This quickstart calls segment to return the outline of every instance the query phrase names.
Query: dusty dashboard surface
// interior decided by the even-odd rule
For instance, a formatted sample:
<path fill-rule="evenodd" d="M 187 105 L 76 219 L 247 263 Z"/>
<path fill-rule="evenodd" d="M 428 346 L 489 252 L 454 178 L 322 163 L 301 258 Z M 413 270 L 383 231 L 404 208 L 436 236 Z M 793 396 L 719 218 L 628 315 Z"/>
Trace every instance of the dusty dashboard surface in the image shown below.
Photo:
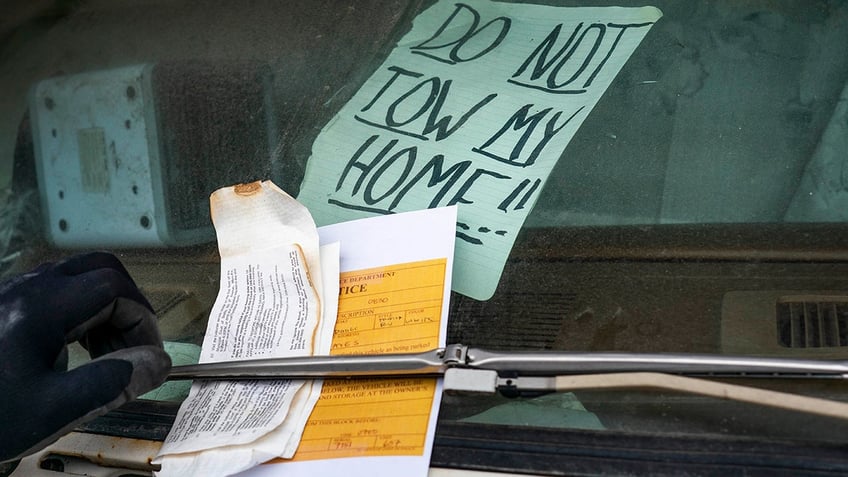
<path fill-rule="evenodd" d="M 846 101 L 848 3 L 823 1 L 649 2 L 664 13 L 621 70 L 560 157 L 516 241 L 494 295 L 486 301 L 453 294 L 447 341 L 498 349 L 718 353 L 814 358 L 845 358 L 848 341 L 848 237 L 843 171 L 848 149 Z M 168 172 L 174 204 L 194 200 L 217 182 L 272 178 L 293 194 L 299 190 L 314 138 L 352 96 L 409 27 L 413 17 L 433 2 L 258 2 L 250 9 L 215 3 L 200 11 L 178 2 L 102 5 L 95 2 L 56 8 L 9 31 L 0 55 L 0 104 L 4 105 L 0 146 L 11 171 L 5 221 L 12 223 L 3 263 L 11 274 L 77 250 L 48 244 L 38 213 L 32 132 L 25 96 L 32 84 L 58 72 L 79 73 L 138 63 L 160 63 L 160 114 L 166 123 L 163 155 L 181 166 Z M 445 396 L 440 419 L 445 443 L 484 425 L 491 433 L 543 427 L 588 435 L 694 436 L 716 442 L 762 441 L 830 449 L 845 443 L 846 422 L 674 393 L 578 391 L 571 397 L 520 398 Z M 166 341 L 199 345 L 218 286 L 218 258 L 213 237 L 196 245 L 146 249 L 112 246 L 157 309 Z M 95 432 L 139 434 L 160 438 L 176 408 L 174 404 L 143 402 L 87 428 Z M 759 380 L 751 384 L 845 401 L 845 385 L 840 382 Z M 632 2 L 546 2 L 562 6 L 626 5 Z M 462 465 L 448 450 L 438 451 L 446 464 Z M 172 215 L 203 213 L 190 208 L 173 206 Z M 564 407 L 572 411 L 565 420 L 550 417 Z M 244 162 L 228 162 L 215 155 L 238 155 Z M 259 116 L 270 125 L 261 131 L 255 125 Z M 144 222 L 133 216 L 132 226 L 147 229 Z M 250 71 L 231 84 L 235 71 Z M 847 465 L 834 458 L 831 470 Z"/>

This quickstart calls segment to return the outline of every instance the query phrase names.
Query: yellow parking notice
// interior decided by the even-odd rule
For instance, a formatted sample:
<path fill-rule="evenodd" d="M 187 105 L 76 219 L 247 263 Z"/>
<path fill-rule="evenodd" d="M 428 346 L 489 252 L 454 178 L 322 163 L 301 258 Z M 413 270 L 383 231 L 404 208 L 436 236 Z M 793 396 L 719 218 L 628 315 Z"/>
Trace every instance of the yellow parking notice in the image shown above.
<path fill-rule="evenodd" d="M 307 460 L 362 456 L 414 456 L 423 454 L 436 385 L 435 378 L 403 378 L 374 380 L 325 380 L 321 396 L 309 419 L 294 460 Z M 331 354 L 376 354 L 421 352 L 439 347 L 440 322 L 447 259 L 436 259 L 342 273 L 340 277 L 340 298 Z"/>

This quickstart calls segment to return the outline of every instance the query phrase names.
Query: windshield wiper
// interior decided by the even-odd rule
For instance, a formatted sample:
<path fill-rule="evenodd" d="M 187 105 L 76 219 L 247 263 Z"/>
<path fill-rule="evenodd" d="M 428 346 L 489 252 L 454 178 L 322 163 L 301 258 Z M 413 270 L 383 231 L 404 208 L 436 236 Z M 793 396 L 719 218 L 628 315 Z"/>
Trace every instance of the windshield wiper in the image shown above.
<path fill-rule="evenodd" d="M 746 377 L 761 376 L 785 378 L 834 378 L 845 379 L 848 375 L 848 361 L 775 358 L 705 354 L 665 353 L 524 351 L 492 351 L 453 344 L 446 347 L 419 353 L 395 354 L 313 356 L 248 360 L 210 363 L 173 367 L 169 379 L 253 379 L 342 377 L 347 378 L 423 375 L 444 375 L 446 371 L 454 369 L 470 369 L 494 371 L 503 376 L 546 376 L 630 372 L 649 372 L 718 377 Z"/>
<path fill-rule="evenodd" d="M 221 362 L 173 367 L 168 379 L 251 379 L 366 378 L 425 376 L 444 376 L 445 391 L 502 393 L 509 396 L 529 392 L 593 389 L 648 388 L 678 391 L 746 402 L 839 418 L 848 420 L 848 403 L 762 389 L 700 378 L 758 377 L 848 379 L 848 361 L 819 360 L 717 355 L 710 354 L 529 351 L 490 351 L 454 344 L 421 353 L 399 354 L 315 356 Z"/>

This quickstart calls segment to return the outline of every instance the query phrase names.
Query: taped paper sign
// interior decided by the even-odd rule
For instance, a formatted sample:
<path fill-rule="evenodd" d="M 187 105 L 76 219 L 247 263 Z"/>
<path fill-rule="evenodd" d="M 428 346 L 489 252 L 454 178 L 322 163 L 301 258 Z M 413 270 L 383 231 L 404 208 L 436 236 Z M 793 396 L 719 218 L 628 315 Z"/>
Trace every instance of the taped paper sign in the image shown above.
<path fill-rule="evenodd" d="M 661 14 L 657 8 L 573 8 L 532 5 L 512 5 L 484 0 L 440 1 L 415 18 L 412 29 L 366 83 L 316 138 L 298 199 L 307 206 L 319 226 L 362 217 L 459 204 L 453 289 L 476 299 L 489 299 L 496 289 L 504 265 L 518 233 L 556 161 L 609 84 Z"/>

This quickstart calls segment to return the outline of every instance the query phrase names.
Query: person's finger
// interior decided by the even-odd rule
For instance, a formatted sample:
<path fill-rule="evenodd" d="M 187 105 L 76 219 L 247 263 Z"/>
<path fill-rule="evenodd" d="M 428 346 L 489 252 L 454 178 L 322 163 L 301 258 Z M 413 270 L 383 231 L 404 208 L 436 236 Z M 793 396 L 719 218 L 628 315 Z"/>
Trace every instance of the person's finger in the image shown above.
<path fill-rule="evenodd" d="M 73 256 L 58 262 L 46 262 L 27 272 L 12 277 L 4 282 L 0 287 L 0 292 L 5 291 L 31 279 L 34 277 L 48 273 L 52 270 L 64 275 L 76 275 L 99 268 L 112 268 L 126 276 L 127 279 L 133 280 L 122 264 L 114 255 L 104 252 L 92 252 Z"/>
<path fill-rule="evenodd" d="M 53 268 L 59 273 L 70 276 L 85 275 L 89 274 L 94 271 L 107 269 L 113 270 L 123 276 L 126 282 L 128 282 L 132 287 L 137 289 L 135 282 L 120 260 L 115 256 L 109 253 L 103 252 L 91 252 L 70 257 L 54 265 Z M 144 296 L 140 292 L 135 296 L 129 298 L 134 298 L 141 303 L 149 304 Z"/>
<path fill-rule="evenodd" d="M 112 254 L 105 252 L 90 252 L 69 257 L 53 265 L 56 270 L 66 275 L 77 275 L 101 268 L 111 268 L 121 273 L 132 282 L 132 278 L 118 258 Z"/>
<path fill-rule="evenodd" d="M 55 289 L 46 296 L 50 309 L 56 310 L 60 313 L 65 332 L 70 332 L 111 304 L 117 298 L 127 298 L 140 304 L 152 312 L 152 308 L 133 282 L 125 277 L 122 273 L 113 268 L 99 268 L 71 277 L 65 277 L 55 284 Z"/>
<path fill-rule="evenodd" d="M 66 373 L 50 373 L 20 391 L 29 397 L 28 406 L 37 411 L 28 416 L 28 422 L 16 430 L 15 440 L 3 439 L 4 454 L 9 455 L 29 454 L 47 446 L 88 418 L 96 416 L 92 413 L 120 397 L 132 373 L 132 364 L 126 361 L 113 360 L 89 364 Z"/>
<path fill-rule="evenodd" d="M 163 346 L 155 314 L 143 305 L 133 300 L 125 298 L 117 298 L 116 300 L 66 334 L 66 338 L 70 341 L 79 340 L 94 358 L 118 349 L 144 345 Z"/>
<path fill-rule="evenodd" d="M 45 447 L 80 424 L 112 410 L 161 384 L 164 380 L 170 368 L 170 358 L 162 349 L 154 346 L 143 346 L 118 351 L 67 372 L 47 374 L 26 391 L 32 398 L 32 406 L 37 409 L 15 440 L 8 442 L 4 437 L 3 446 L 12 446 L 4 452 L 17 455 L 28 454 Z"/>

